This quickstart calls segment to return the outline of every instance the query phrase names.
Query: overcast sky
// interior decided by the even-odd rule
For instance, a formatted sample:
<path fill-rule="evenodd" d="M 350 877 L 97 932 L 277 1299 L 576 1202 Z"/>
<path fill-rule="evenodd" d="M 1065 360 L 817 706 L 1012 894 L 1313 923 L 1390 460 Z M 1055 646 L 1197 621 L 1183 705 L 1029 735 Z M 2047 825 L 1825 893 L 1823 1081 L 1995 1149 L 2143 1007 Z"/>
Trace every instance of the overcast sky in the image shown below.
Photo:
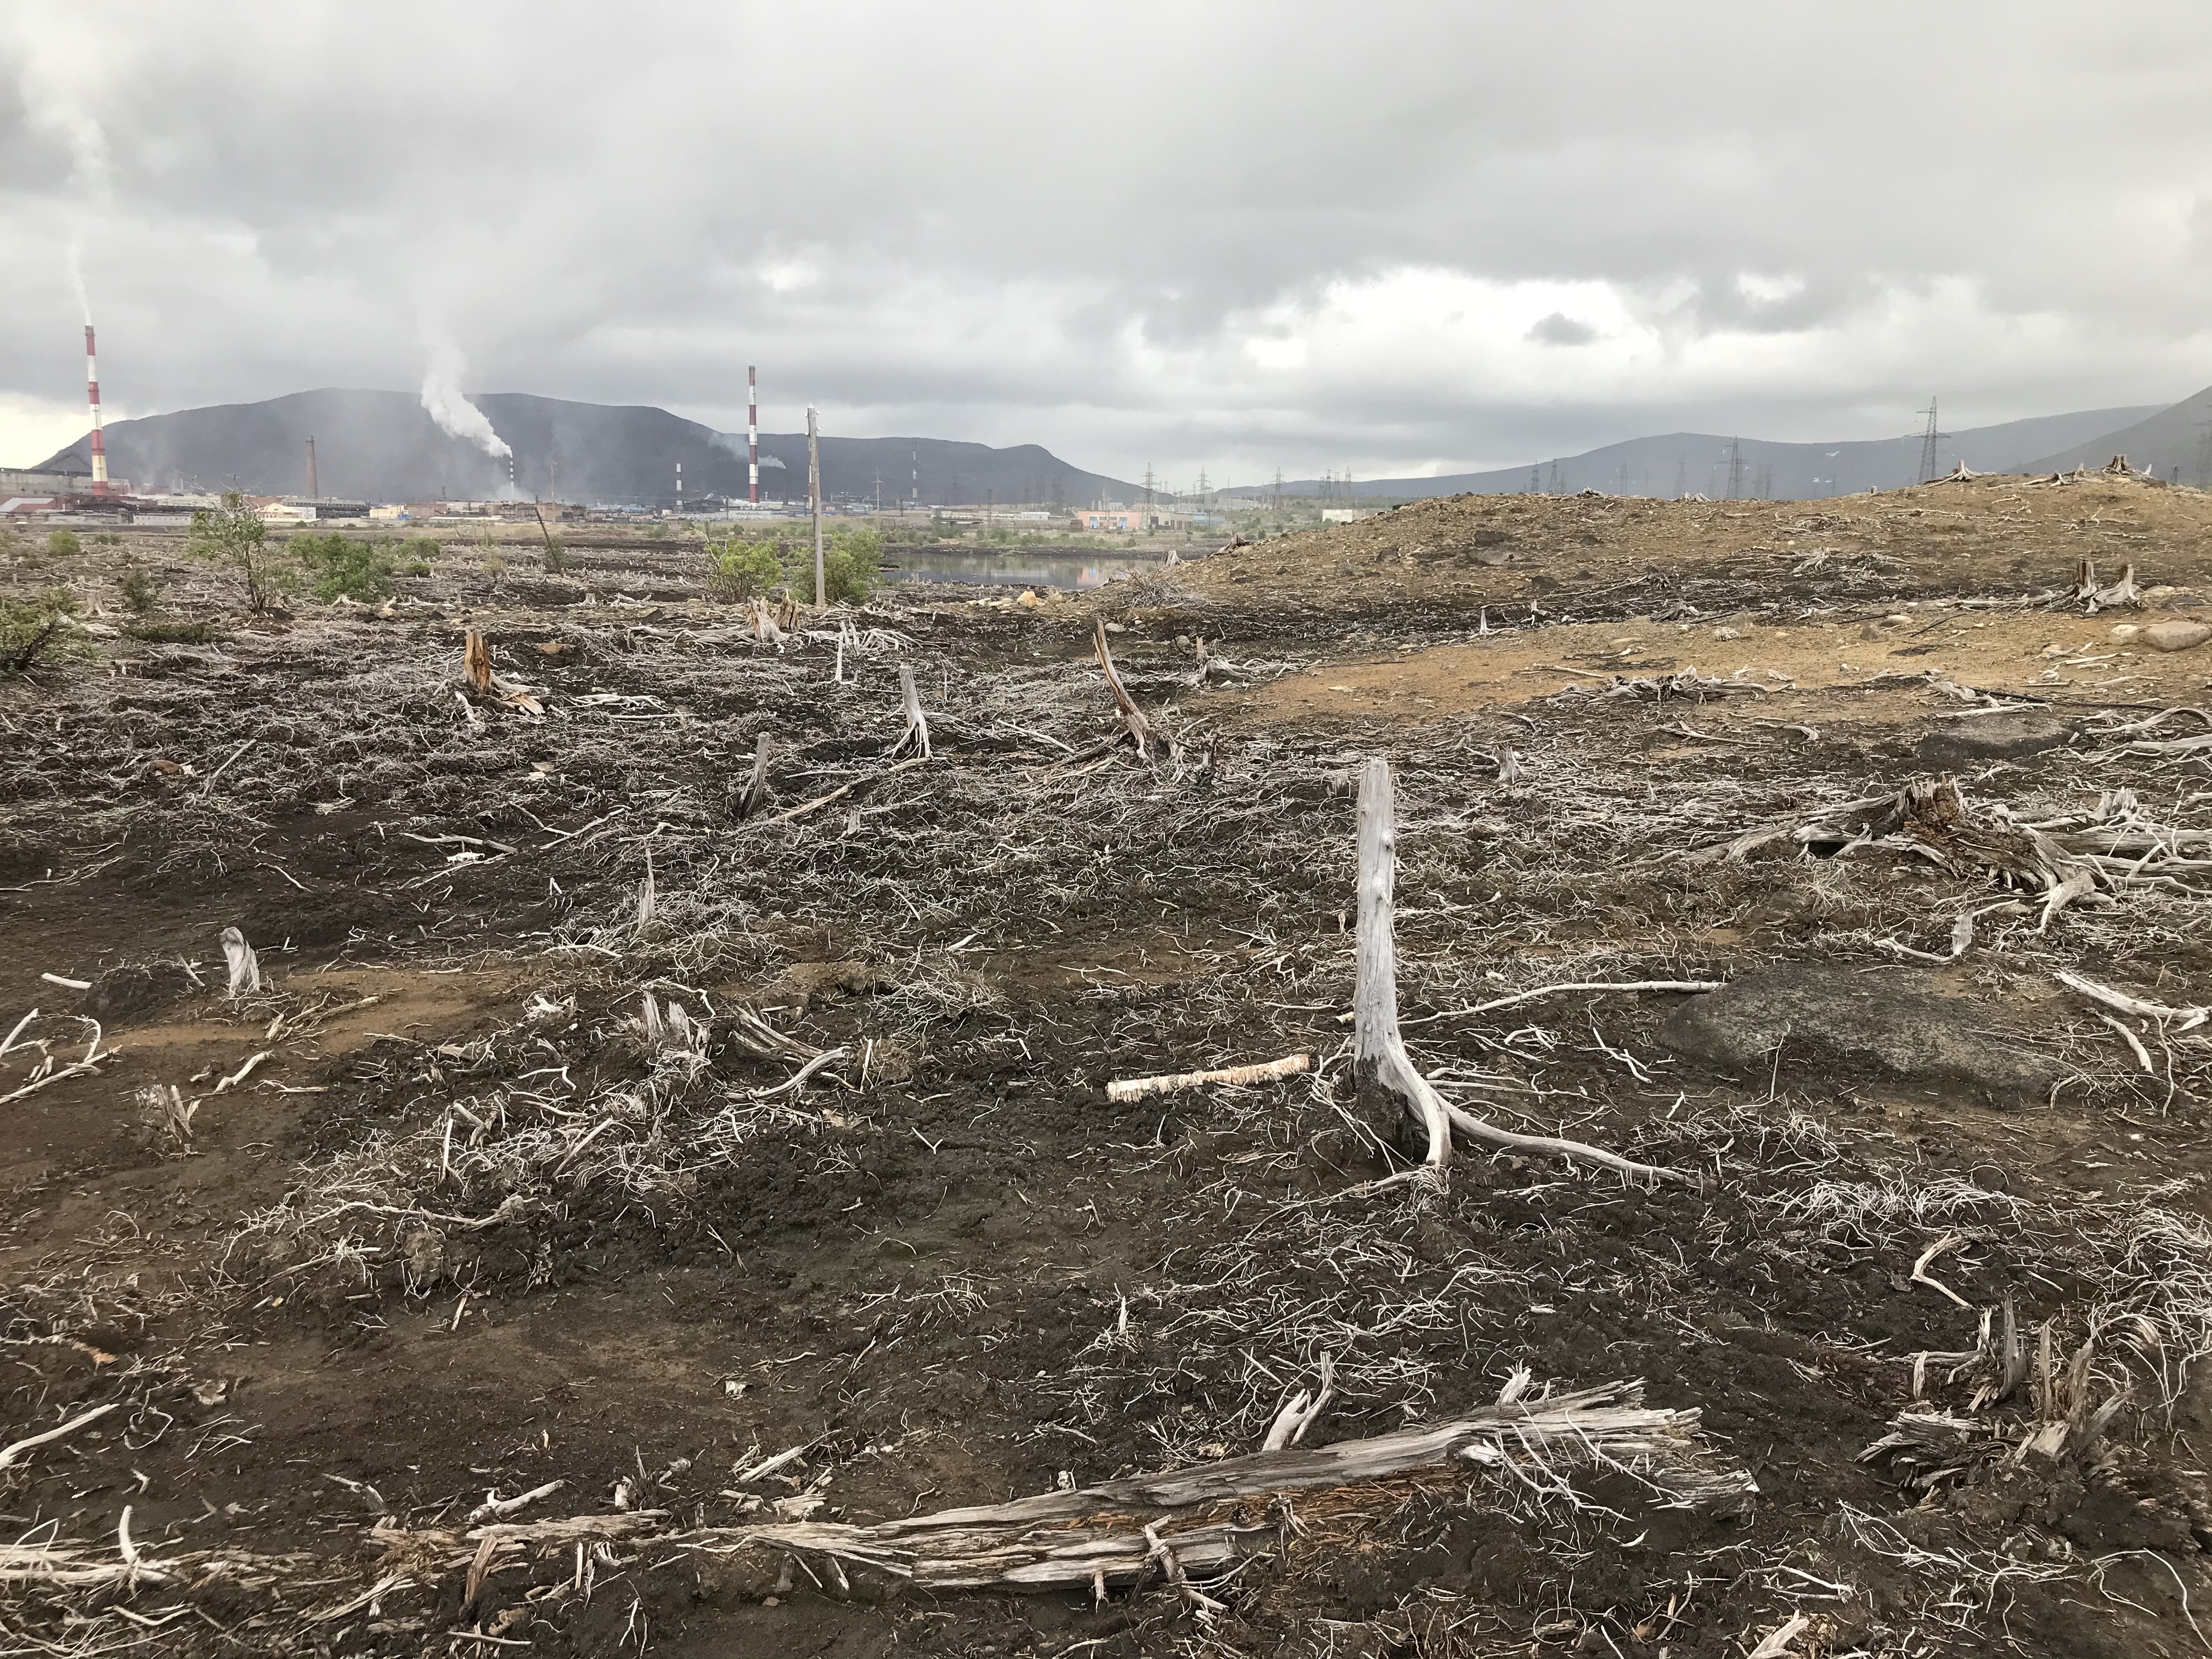
<path fill-rule="evenodd" d="M 464 355 L 469 387 L 661 406 L 727 429 L 743 427 L 744 365 L 761 365 L 763 426 L 795 430 L 811 399 L 831 432 L 1040 442 L 1084 467 L 1220 484 L 1349 468 L 1361 477 L 1502 465 L 1675 428 L 1788 439 L 1889 436 L 1940 392 L 1947 427 L 2182 397 L 2212 381 L 2212 6 L 2007 4 L 1265 3 L 59 3 L 0 0 L 0 461 L 30 464 L 84 429 L 76 255 L 97 319 L 109 419 L 331 385 L 413 389 L 441 346 Z"/>

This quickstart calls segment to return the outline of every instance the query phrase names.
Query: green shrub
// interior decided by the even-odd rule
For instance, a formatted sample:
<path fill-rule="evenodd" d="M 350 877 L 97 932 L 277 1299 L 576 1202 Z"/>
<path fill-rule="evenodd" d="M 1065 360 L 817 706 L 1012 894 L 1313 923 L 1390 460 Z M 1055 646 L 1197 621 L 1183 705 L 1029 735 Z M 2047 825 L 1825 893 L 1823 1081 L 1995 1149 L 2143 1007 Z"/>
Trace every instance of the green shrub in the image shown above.
<path fill-rule="evenodd" d="M 565 574 L 570 568 L 570 561 L 563 538 L 548 535 L 545 538 L 544 561 L 547 570 L 554 574 Z"/>
<path fill-rule="evenodd" d="M 326 536 L 294 537 L 287 550 L 308 568 L 316 596 L 325 599 L 347 599 L 364 603 L 389 594 L 392 561 L 386 549 L 375 542 L 354 539 L 335 533 Z"/>
<path fill-rule="evenodd" d="M 865 603 L 880 580 L 882 537 L 874 529 L 840 523 L 826 529 L 823 562 L 824 594 L 829 602 Z M 785 555 L 785 572 L 791 592 L 799 599 L 811 601 L 814 592 L 812 543 L 810 536 Z"/>
<path fill-rule="evenodd" d="M 76 556 L 82 550 L 82 541 L 75 531 L 64 527 L 52 531 L 47 538 L 46 550 L 50 556 Z"/>
<path fill-rule="evenodd" d="M 777 547 L 732 535 L 727 540 L 707 543 L 706 593 L 710 599 L 723 603 L 739 603 L 765 595 L 784 578 Z"/>
<path fill-rule="evenodd" d="M 0 672 L 22 673 L 82 646 L 75 617 L 79 604 L 76 595 L 66 586 L 51 586 L 27 597 L 0 596 Z"/>
<path fill-rule="evenodd" d="M 219 509 L 195 512 L 185 550 L 189 555 L 238 568 L 246 580 L 250 609 L 258 612 L 267 607 L 276 588 L 283 586 L 283 568 L 267 550 L 265 524 L 246 502 L 241 491 L 226 492 Z"/>
<path fill-rule="evenodd" d="M 143 566 L 134 562 L 125 568 L 119 578 L 118 585 L 125 605 L 134 614 L 143 616 L 153 611 L 158 604 L 161 592 L 161 580 Z"/>
<path fill-rule="evenodd" d="M 96 533 L 93 539 L 96 544 L 109 546 L 120 545 L 123 538 L 118 532 L 112 531 L 106 531 Z"/>

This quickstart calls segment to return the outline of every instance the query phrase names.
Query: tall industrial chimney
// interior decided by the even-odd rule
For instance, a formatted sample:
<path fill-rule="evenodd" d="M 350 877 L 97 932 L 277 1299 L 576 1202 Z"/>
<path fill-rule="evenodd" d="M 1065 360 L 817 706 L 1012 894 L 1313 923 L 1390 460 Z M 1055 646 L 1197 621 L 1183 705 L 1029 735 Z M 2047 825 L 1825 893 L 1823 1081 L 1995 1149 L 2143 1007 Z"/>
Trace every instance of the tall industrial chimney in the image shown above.
<path fill-rule="evenodd" d="M 759 477 L 757 367 L 748 366 L 748 441 L 750 502 L 756 506 L 759 502 L 758 486 Z"/>
<path fill-rule="evenodd" d="M 680 459 L 675 463 L 676 480 L 676 515 L 680 519 L 683 513 L 683 486 L 682 465 Z"/>
<path fill-rule="evenodd" d="M 99 385 L 97 375 L 94 326 L 88 322 L 84 330 L 88 363 L 88 380 L 91 422 L 90 437 L 90 454 L 94 495 L 105 496 L 109 493 L 108 477 L 103 437 Z"/>
<path fill-rule="evenodd" d="M 315 441 L 312 434 L 306 439 L 307 494 L 309 500 L 319 500 Z"/>

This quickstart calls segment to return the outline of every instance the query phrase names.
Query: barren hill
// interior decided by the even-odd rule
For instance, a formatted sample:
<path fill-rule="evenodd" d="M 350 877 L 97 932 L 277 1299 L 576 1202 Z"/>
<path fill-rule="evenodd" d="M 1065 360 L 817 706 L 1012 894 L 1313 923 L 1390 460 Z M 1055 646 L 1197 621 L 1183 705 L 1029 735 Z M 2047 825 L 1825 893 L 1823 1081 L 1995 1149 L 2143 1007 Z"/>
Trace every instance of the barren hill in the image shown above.
<path fill-rule="evenodd" d="M 2059 471 L 2080 466 L 2100 467 L 2117 455 L 2124 455 L 2131 465 L 2162 478 L 2204 486 L 2212 483 L 2212 386 L 2142 420 L 2038 457 L 2018 470 L 2031 471 Z"/>
<path fill-rule="evenodd" d="M 441 430 L 410 392 L 323 388 L 250 404 L 212 406 L 114 422 L 105 429 L 111 471 L 142 487 L 241 488 L 259 495 L 304 491 L 306 440 L 315 438 L 320 492 L 327 496 L 380 501 L 492 497 L 508 483 L 508 462 Z M 524 496 L 673 505 L 679 463 L 686 498 L 695 502 L 709 493 L 742 497 L 747 488 L 745 441 L 652 406 L 610 406 L 516 393 L 483 393 L 473 398 L 514 453 L 514 483 Z M 939 439 L 823 437 L 824 490 L 831 498 L 874 499 L 879 479 L 887 502 L 918 488 L 922 502 L 1051 501 L 1085 503 L 1103 494 L 1129 500 L 1133 486 L 1074 467 L 1036 444 L 1001 448 Z M 763 497 L 800 501 L 805 496 L 805 437 L 801 434 L 763 434 Z M 88 441 L 82 439 L 40 464 L 46 469 L 88 471 Z"/>

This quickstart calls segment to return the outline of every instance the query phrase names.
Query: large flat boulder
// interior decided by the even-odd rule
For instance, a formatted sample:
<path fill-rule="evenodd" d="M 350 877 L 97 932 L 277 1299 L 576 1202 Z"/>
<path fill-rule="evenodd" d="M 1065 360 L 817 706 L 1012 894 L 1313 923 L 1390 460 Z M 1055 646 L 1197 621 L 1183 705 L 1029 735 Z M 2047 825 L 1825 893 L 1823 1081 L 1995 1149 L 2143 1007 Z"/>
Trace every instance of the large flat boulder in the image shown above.
<path fill-rule="evenodd" d="M 1920 740 L 1917 751 L 1922 764 L 1934 769 L 1962 769 L 1996 760 L 2021 759 L 2066 744 L 2075 728 L 2072 723 L 2046 709 L 2025 709 L 1944 720 Z"/>
<path fill-rule="evenodd" d="M 2008 1033 L 1996 1005 L 1948 986 L 1936 971 L 1911 968 L 1866 969 L 1795 964 L 1754 970 L 1719 991 L 1689 999 L 1662 1022 L 1661 1038 L 1678 1052 L 1726 1071 L 1765 1080 L 1774 1068 L 1777 1045 L 1781 1046 L 1780 1079 L 1800 1085 L 1814 1079 L 1839 1089 L 1863 1083 L 1933 1097 L 1955 1091 L 2002 1106 L 2041 1103 L 2060 1073 L 2056 1064 Z"/>

